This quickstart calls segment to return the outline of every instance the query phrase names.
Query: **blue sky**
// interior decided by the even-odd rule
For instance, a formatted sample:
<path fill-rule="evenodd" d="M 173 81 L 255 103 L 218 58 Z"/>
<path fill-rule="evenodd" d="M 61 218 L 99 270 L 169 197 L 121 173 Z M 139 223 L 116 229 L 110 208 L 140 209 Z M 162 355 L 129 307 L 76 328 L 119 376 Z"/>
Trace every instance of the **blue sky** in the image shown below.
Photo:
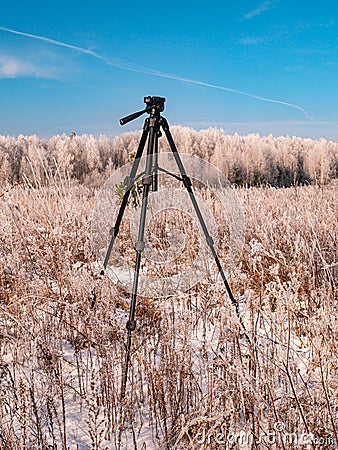
<path fill-rule="evenodd" d="M 338 3 L 325 0 L 318 2 L 282 0 L 187 2 L 172 0 L 168 2 L 103 1 L 87 2 L 60 0 L 56 3 L 20 0 L 2 3 L 0 21 L 0 135 L 36 134 L 41 137 L 72 132 L 113 136 L 128 130 L 141 129 L 143 122 L 142 118 L 122 128 L 117 122 L 120 117 L 143 108 L 144 95 L 159 95 L 167 98 L 165 114 L 170 124 L 180 124 L 198 129 L 213 127 L 223 128 L 229 134 L 244 134 L 253 133 L 296 136 L 338 140 Z"/>

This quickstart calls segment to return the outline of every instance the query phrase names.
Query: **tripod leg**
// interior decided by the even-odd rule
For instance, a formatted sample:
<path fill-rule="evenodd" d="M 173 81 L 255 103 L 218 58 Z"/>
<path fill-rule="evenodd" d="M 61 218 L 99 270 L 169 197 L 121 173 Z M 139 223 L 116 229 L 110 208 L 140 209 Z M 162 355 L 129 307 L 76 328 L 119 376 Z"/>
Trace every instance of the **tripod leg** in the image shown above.
<path fill-rule="evenodd" d="M 150 118 L 150 126 L 147 155 L 145 175 L 142 181 L 143 185 L 143 195 L 141 208 L 139 229 L 138 236 L 138 240 L 135 244 L 136 256 L 135 268 L 131 301 L 129 314 L 129 318 L 126 325 L 128 332 L 127 338 L 126 353 L 125 368 L 121 391 L 121 400 L 125 397 L 126 388 L 130 359 L 132 337 L 132 333 L 136 327 L 136 322 L 135 317 L 137 294 L 138 285 L 142 253 L 145 246 L 144 239 L 146 216 L 148 200 L 148 196 L 152 179 L 153 153 L 155 138 L 157 141 L 156 128 L 156 118 Z"/>
<path fill-rule="evenodd" d="M 183 180 L 184 185 L 188 192 L 202 229 L 206 239 L 206 241 L 210 249 L 230 299 L 234 307 L 246 337 L 250 341 L 245 326 L 239 314 L 239 305 L 233 294 L 224 272 L 223 268 L 214 246 L 214 242 L 208 231 L 208 230 L 202 215 L 192 188 L 192 184 L 190 179 L 187 175 L 170 131 L 168 123 L 166 119 L 162 117 L 161 125 L 165 133 L 170 147 Z"/>
<path fill-rule="evenodd" d="M 138 148 L 132 168 L 129 176 L 127 180 L 126 192 L 125 192 L 118 214 L 114 227 L 111 228 L 110 233 L 112 237 L 111 238 L 105 258 L 101 275 L 103 275 L 108 265 L 109 260 L 114 243 L 119 231 L 119 229 L 123 216 L 125 209 L 127 205 L 130 194 L 131 189 L 134 183 L 134 179 L 136 175 L 137 171 L 147 138 L 149 130 L 149 119 L 146 119 L 143 131 Z"/>
<path fill-rule="evenodd" d="M 158 173 L 159 169 L 158 158 L 158 138 L 161 137 L 161 133 L 159 129 L 157 129 L 157 134 L 155 140 L 155 147 L 153 157 L 154 158 L 153 165 L 152 187 L 152 189 L 153 193 L 154 192 L 158 191 Z"/>

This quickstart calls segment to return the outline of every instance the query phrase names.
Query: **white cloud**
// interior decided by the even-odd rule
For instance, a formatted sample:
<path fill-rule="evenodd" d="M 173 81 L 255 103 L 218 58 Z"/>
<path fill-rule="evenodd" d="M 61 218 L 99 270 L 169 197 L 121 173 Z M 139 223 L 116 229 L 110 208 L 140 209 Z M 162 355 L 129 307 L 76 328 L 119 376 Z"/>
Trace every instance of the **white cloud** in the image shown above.
<path fill-rule="evenodd" d="M 29 62 L 22 58 L 16 57 L 9 55 L 0 55 L 0 78 L 13 78 L 32 77 L 36 78 L 59 79 L 57 67 L 50 66 L 38 61 Z"/>
<path fill-rule="evenodd" d="M 258 16 L 262 14 L 262 13 L 271 9 L 275 7 L 277 3 L 276 1 L 266 0 L 260 5 L 256 8 L 248 12 L 244 17 L 246 19 L 250 19 L 256 16 Z"/>
<path fill-rule="evenodd" d="M 20 66 L 19 62 L 13 58 L 2 56 L 0 56 L 0 74 L 1 78 L 15 78 L 20 71 L 21 71 L 19 66 Z"/>

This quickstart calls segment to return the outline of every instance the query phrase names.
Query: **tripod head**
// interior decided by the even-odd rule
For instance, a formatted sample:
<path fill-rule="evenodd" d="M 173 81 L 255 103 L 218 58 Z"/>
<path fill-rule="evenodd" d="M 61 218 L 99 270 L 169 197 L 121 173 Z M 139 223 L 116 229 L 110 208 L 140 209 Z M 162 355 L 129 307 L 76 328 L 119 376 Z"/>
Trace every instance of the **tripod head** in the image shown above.
<path fill-rule="evenodd" d="M 133 120 L 139 117 L 146 112 L 152 115 L 156 115 L 163 111 L 164 111 L 164 103 L 166 100 L 165 98 L 156 96 L 146 96 L 148 97 L 144 97 L 144 101 L 146 104 L 146 109 L 131 114 L 125 117 L 120 119 L 120 125 L 124 125 Z"/>
<path fill-rule="evenodd" d="M 145 102 L 147 106 L 146 110 L 156 108 L 154 109 L 161 113 L 164 109 L 164 103 L 166 100 L 165 98 L 156 96 L 146 96 L 148 97 L 144 97 L 144 102 Z"/>

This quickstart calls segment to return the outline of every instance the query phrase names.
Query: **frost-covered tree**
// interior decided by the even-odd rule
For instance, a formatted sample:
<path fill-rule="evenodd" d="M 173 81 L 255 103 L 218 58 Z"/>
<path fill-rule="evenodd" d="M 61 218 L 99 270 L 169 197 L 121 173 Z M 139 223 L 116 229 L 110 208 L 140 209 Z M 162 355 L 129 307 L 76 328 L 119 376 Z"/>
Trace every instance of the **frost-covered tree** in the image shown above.
<path fill-rule="evenodd" d="M 198 156 L 217 166 L 231 182 L 237 185 L 255 185 L 268 184 L 274 186 L 286 186 L 308 184 L 324 185 L 332 179 L 338 177 L 338 143 L 322 139 L 316 140 L 285 136 L 276 137 L 253 134 L 242 136 L 236 134 L 232 136 L 228 135 L 221 129 L 214 128 L 198 131 L 188 127 L 172 126 L 172 134 L 179 152 Z M 104 182 L 114 168 L 127 162 L 136 153 L 142 131 L 126 132 L 112 140 L 103 135 L 96 138 L 92 135 L 57 135 L 46 141 L 40 139 L 36 136 L 0 137 L 0 182 L 2 186 L 28 180 L 33 183 L 44 183 L 49 177 L 74 178 L 81 182 L 98 186 Z M 164 136 L 159 142 L 161 151 L 171 151 Z"/>

